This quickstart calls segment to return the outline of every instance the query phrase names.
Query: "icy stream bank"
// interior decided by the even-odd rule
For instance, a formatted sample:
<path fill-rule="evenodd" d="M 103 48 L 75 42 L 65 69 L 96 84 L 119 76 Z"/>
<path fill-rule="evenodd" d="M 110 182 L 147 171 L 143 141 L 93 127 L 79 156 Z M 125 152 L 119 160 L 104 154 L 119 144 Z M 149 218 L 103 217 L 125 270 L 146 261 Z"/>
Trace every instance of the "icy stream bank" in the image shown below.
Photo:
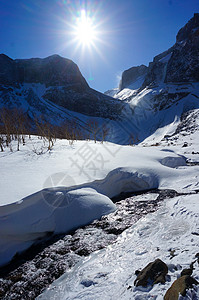
<path fill-rule="evenodd" d="M 95 251 L 114 243 L 119 235 L 126 229 L 130 227 L 146 214 L 154 212 L 159 206 L 164 199 L 171 198 L 179 194 L 174 191 L 170 190 L 156 190 L 149 192 L 130 196 L 123 200 L 119 199 L 115 199 L 117 208 L 115 212 L 102 217 L 101 220 L 97 220 L 83 228 L 78 229 L 74 232 L 66 235 L 59 235 L 54 237 L 50 237 L 44 242 L 32 247 L 25 253 L 18 257 L 8 266 L 1 269 L 0 290 L 0 298 L 5 300 L 12 299 L 33 299 L 37 296 L 51 283 L 57 278 L 61 276 L 64 272 L 74 267 L 80 261 L 82 256 L 86 256 Z"/>

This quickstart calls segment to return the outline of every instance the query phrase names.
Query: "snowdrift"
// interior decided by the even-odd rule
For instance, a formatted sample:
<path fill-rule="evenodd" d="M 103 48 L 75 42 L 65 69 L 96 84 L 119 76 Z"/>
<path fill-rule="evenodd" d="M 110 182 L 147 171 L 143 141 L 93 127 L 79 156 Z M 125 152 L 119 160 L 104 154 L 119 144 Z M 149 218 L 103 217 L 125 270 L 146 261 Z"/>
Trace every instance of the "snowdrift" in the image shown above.
<path fill-rule="evenodd" d="M 179 277 L 183 268 L 189 268 L 191 262 L 195 260 L 195 255 L 198 251 L 199 210 L 198 201 L 198 195 L 188 195 L 174 198 L 164 202 L 163 206 L 156 212 L 141 219 L 133 226 L 125 231 L 112 246 L 93 253 L 87 259 L 82 259 L 75 268 L 67 272 L 50 286 L 37 300 L 78 299 L 86 300 L 97 299 L 118 299 L 127 300 L 131 299 L 140 300 L 162 300 L 171 283 Z M 145 287 L 135 287 L 134 282 L 136 278 L 135 271 L 143 268 L 150 262 L 160 257 L 168 266 L 169 272 L 166 283 Z M 199 288 L 195 286 L 195 290 L 188 291 L 187 296 L 181 299 L 198 299 Z M 197 263 L 195 263 L 193 277 L 199 280 L 199 268 Z M 175 251 L 173 259 L 170 253 L 171 250 Z"/>
<path fill-rule="evenodd" d="M 115 210 L 116 208 L 112 201 L 104 195 L 98 193 L 94 190 L 85 188 L 68 191 L 63 188 L 57 188 L 55 189 L 46 189 L 41 191 L 21 200 L 21 201 L 1 208 L 0 215 L 0 254 L 0 265 L 7 263 L 16 253 L 24 250 L 31 245 L 34 241 L 39 239 L 50 233 L 56 234 L 66 232 L 87 224 L 98 218 Z"/>
<path fill-rule="evenodd" d="M 113 212 L 116 208 L 110 198 L 111 198 L 123 192 L 130 192 L 147 190 L 160 187 L 169 177 L 171 181 L 182 175 L 182 170 L 175 169 L 176 167 L 186 165 L 185 159 L 181 156 L 177 155 L 173 152 L 163 151 L 138 147 L 122 146 L 124 147 L 108 144 L 105 146 L 101 144 L 95 144 L 91 142 L 89 145 L 94 152 L 98 151 L 104 158 L 104 167 L 100 169 L 97 167 L 93 175 L 85 165 L 83 173 L 78 172 L 74 165 L 69 164 L 65 164 L 69 172 L 75 179 L 73 186 L 50 186 L 30 195 L 26 196 L 27 190 L 24 186 L 24 181 L 20 181 L 13 189 L 16 189 L 16 195 L 25 195 L 20 200 L 0 207 L 0 265 L 6 264 L 13 258 L 15 254 L 21 252 L 29 247 L 35 242 L 49 234 L 56 234 L 70 231 L 87 224 L 104 215 Z M 31 168 L 36 165 L 37 172 L 50 175 L 51 163 L 59 169 L 53 171 L 64 171 L 60 167 L 66 156 L 81 150 L 84 144 L 79 141 L 75 147 L 64 148 L 62 140 L 60 143 L 51 155 L 47 154 L 37 162 L 33 159 L 24 160 L 25 155 L 23 153 L 13 153 L 12 157 L 4 155 L 4 162 L 11 159 L 13 164 L 18 171 L 18 178 L 22 170 L 24 180 L 29 180 L 33 185 L 35 189 L 39 187 Z M 10 189 L 9 184 L 13 179 L 13 175 L 9 168 L 5 166 L 2 171 L 7 174 L 8 185 L 2 187 L 2 194 L 7 197 L 9 203 L 9 195 Z M 43 168 L 38 168 L 42 161 Z M 18 169 L 18 164 L 24 166 Z M 113 158 L 113 149 L 116 154 Z M 30 169 L 32 173 L 27 173 Z M 88 173 L 90 177 L 85 177 Z"/>

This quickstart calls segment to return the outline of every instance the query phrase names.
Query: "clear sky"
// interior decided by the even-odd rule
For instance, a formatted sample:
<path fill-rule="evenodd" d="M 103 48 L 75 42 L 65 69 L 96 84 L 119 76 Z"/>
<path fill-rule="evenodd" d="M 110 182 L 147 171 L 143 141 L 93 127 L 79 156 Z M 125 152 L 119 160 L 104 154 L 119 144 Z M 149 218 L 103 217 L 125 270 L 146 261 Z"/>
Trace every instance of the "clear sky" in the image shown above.
<path fill-rule="evenodd" d="M 0 53 L 4 53 L 12 58 L 24 58 L 39 57 L 43 58 L 53 54 L 59 54 L 74 61 L 79 67 L 83 75 L 91 87 L 102 92 L 103 92 L 118 85 L 118 78 L 125 69 L 142 64 L 148 65 L 154 56 L 162 52 L 172 46 L 175 42 L 175 38 L 178 31 L 193 16 L 194 12 L 199 12 L 199 0 L 0 0 Z M 92 37 L 87 44 L 80 40 L 77 31 L 77 26 L 81 26 L 78 30 L 85 30 L 81 23 L 78 25 L 82 12 L 82 10 L 91 23 Z"/>

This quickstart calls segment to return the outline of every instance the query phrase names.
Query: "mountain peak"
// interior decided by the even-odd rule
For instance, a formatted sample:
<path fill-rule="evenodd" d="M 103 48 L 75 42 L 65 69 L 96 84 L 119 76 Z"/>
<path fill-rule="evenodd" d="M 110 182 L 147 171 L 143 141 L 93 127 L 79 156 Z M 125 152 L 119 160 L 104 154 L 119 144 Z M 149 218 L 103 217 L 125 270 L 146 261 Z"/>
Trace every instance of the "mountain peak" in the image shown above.
<path fill-rule="evenodd" d="M 0 54 L 0 84 L 15 85 L 21 83 L 39 83 L 44 84 L 47 86 L 63 86 L 69 84 L 75 84 L 80 85 L 83 90 L 88 87 L 87 83 L 80 72 L 78 67 L 75 63 L 68 59 L 60 56 L 56 54 L 45 58 L 16 59 L 14 60 L 10 58 L 4 54 Z"/>
<path fill-rule="evenodd" d="M 188 22 L 185 26 L 180 29 L 176 37 L 176 42 L 178 42 L 178 43 L 188 39 L 192 36 L 196 34 L 198 35 L 199 31 L 199 13 L 194 13 L 194 15 Z"/>
<path fill-rule="evenodd" d="M 142 76 L 146 75 L 147 69 L 148 68 L 144 65 L 142 65 L 138 66 L 132 67 L 127 70 L 126 70 L 123 72 L 121 80 L 119 86 L 119 90 L 126 88 L 133 83 L 134 83 Z"/>

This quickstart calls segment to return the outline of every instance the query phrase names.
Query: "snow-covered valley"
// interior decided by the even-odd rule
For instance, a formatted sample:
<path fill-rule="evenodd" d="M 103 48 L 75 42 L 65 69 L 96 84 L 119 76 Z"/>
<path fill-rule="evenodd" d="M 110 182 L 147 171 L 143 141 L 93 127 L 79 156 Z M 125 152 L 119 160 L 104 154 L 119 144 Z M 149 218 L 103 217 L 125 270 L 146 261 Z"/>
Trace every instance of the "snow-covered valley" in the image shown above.
<path fill-rule="evenodd" d="M 103 299 L 144 300 L 148 299 L 165 300 L 199 299 L 199 197 L 199 80 L 198 75 L 199 15 L 197 12 L 190 21 L 178 32 L 175 45 L 155 57 L 148 67 L 144 65 L 133 67 L 123 72 L 119 86 L 102 94 L 90 88 L 74 62 L 58 55 L 52 55 L 46 58 L 12 59 L 4 54 L 0 54 L 0 198 L 0 299 L 47 299 L 90 300 Z"/>
<path fill-rule="evenodd" d="M 110 199 L 124 192 L 134 192 L 170 186 L 172 189 L 172 182 L 178 178 L 186 180 L 184 170 L 176 169 L 177 166 L 186 166 L 185 158 L 174 153 L 154 148 L 123 146 L 82 141 L 70 146 L 67 141 L 59 140 L 51 152 L 41 155 L 34 154 L 26 145 L 21 151 L 1 153 L 3 179 L 1 183 L 2 197 L 4 206 L 1 207 L 1 264 L 8 262 L 16 253 L 30 246 L 32 242 L 50 233 L 60 233 L 69 231 L 115 210 L 115 208 Z M 16 182 L 10 194 L 10 187 L 12 182 Z M 13 178 L 16 174 L 13 170 L 13 165 L 17 170 L 17 177 Z M 37 141 L 37 137 L 33 137 L 33 142 Z M 84 160 L 87 154 L 91 158 Z M 35 176 L 40 169 L 39 176 Z M 27 144 L 32 142 L 27 140 Z M 11 204 L 6 205 L 6 201 Z"/>
<path fill-rule="evenodd" d="M 76 141 L 71 146 L 67 140 L 57 140 L 52 150 L 40 155 L 35 153 L 32 145 L 36 143 L 38 148 L 42 141 L 33 135 L 20 150 L 12 153 L 8 149 L 0 154 L 1 171 L 3 175 L 1 183 L 2 204 L 1 209 L 1 264 L 8 262 L 16 252 L 26 249 L 36 242 L 50 233 L 62 233 L 86 224 L 116 209 L 115 204 L 109 199 L 122 193 L 143 191 L 153 189 L 166 190 L 174 190 L 179 193 L 171 197 L 165 197 L 157 211 L 137 219 L 134 211 L 130 218 L 135 221 L 114 238 L 110 234 L 107 242 L 99 235 L 105 245 L 112 244 L 99 251 L 91 253 L 88 257 L 72 258 L 72 267 L 40 297 L 44 299 L 102 299 L 102 294 L 104 299 L 161 299 L 170 285 L 179 275 L 182 269 L 188 267 L 190 263 L 194 261 L 198 246 L 198 193 L 199 155 L 198 132 L 196 127 L 192 132 L 180 133 L 163 140 L 156 145 L 154 138 L 148 139 L 138 146 L 122 146 L 114 144 L 89 141 Z M 134 275 L 135 270 L 140 269 L 156 258 L 163 260 L 169 266 L 169 273 L 165 285 L 159 284 L 141 290 L 133 285 L 136 275 Z M 157 198 L 156 193 L 152 197 L 139 195 L 132 201 L 144 201 L 147 205 L 152 200 Z M 197 263 L 194 263 L 194 278 L 199 279 Z M 121 223 L 125 223 L 125 212 L 121 219 Z M 19 289 L 23 290 L 23 285 L 19 279 Z M 10 190 L 13 181 L 15 183 Z"/>

